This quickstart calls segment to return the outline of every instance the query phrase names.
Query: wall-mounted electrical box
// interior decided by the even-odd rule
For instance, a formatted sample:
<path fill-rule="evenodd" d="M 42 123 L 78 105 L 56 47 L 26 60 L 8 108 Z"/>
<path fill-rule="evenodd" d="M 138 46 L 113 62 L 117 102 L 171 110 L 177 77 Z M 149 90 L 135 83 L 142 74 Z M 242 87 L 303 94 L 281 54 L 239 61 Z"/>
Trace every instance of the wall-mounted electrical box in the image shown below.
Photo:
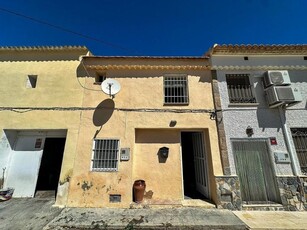
<path fill-rule="evenodd" d="M 130 148 L 121 148 L 120 153 L 120 160 L 123 161 L 128 161 L 130 158 Z"/>
<path fill-rule="evenodd" d="M 291 161 L 290 156 L 288 152 L 274 152 L 275 162 L 278 163 L 290 163 Z"/>

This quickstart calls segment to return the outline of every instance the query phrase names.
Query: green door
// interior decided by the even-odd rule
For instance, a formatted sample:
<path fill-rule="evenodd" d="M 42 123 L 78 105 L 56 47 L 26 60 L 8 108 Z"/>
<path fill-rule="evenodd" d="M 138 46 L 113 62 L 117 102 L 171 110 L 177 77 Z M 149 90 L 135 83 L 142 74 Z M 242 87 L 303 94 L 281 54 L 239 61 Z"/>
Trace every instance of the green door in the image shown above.
<path fill-rule="evenodd" d="M 236 140 L 232 142 L 237 174 L 239 178 L 241 189 L 241 193 L 243 202 L 250 204 L 252 203 L 256 204 L 267 203 L 280 203 L 279 193 L 277 191 L 276 183 L 272 168 L 273 167 L 269 153 L 267 144 L 266 140 Z"/>

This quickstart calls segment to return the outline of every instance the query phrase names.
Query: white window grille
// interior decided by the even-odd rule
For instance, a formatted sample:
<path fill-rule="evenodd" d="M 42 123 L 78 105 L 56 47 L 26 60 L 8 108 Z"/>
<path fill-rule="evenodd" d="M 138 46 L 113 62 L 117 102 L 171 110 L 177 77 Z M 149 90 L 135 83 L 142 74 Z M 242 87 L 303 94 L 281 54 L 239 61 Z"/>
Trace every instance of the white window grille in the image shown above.
<path fill-rule="evenodd" d="M 176 75 L 172 76 L 164 76 L 164 103 L 167 104 L 187 104 L 189 103 L 188 90 L 188 85 L 187 76 L 185 75 Z"/>
<path fill-rule="evenodd" d="M 226 79 L 228 91 L 228 94 L 230 103 L 256 103 L 256 99 L 253 92 L 252 87 L 249 80 L 249 75 L 247 74 L 226 74 Z"/>
<path fill-rule="evenodd" d="M 116 171 L 118 170 L 119 140 L 115 139 L 95 139 L 93 145 L 92 166 L 92 171 Z"/>
<path fill-rule="evenodd" d="M 301 170 L 304 175 L 307 175 L 307 128 L 292 128 L 291 130 L 294 143 L 298 159 L 300 164 Z"/>

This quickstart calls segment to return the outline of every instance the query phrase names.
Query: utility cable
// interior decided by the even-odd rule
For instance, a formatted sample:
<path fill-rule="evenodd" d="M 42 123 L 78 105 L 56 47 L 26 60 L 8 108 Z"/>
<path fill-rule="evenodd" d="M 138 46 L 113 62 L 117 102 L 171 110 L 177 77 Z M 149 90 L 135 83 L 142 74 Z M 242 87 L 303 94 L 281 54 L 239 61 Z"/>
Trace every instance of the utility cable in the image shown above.
<path fill-rule="evenodd" d="M 134 108 L 136 109 L 128 108 L 119 108 L 113 107 L 115 108 L 105 107 L 0 107 L 0 111 L 10 111 L 19 113 L 23 113 L 33 111 L 76 111 L 97 110 L 104 110 L 102 109 L 109 110 L 121 111 L 130 112 L 149 112 L 168 113 L 207 113 L 211 114 L 215 112 L 213 109 L 164 109 L 142 108 Z"/>
<path fill-rule="evenodd" d="M 96 42 L 101 43 L 108 46 L 118 49 L 135 53 L 136 54 L 138 54 L 138 52 L 134 50 L 126 48 L 122 46 L 100 39 L 90 36 L 68 29 L 65 28 L 57 25 L 31 17 L 26 15 L 9 10 L 4 8 L 0 7 L 0 10 L 13 15 L 27 19 L 35 22 L 41 24 L 46 25 L 62 31 L 76 35 Z"/>

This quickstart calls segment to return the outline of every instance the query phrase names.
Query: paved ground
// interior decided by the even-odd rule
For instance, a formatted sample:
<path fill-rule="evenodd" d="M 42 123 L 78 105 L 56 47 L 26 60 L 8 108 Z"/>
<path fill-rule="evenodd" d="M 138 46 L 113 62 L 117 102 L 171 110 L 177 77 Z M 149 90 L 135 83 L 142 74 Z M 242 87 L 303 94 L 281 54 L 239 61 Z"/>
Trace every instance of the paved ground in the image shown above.
<path fill-rule="evenodd" d="M 67 208 L 46 227 L 43 229 L 94 229 L 135 229 L 247 229 L 246 225 L 235 216 L 231 211 L 225 210 L 194 208 L 176 208 L 154 209 L 109 209 L 105 208 L 101 209 L 91 208 Z"/>
<path fill-rule="evenodd" d="M 52 206 L 54 203 L 54 199 L 36 199 L 30 198 L 16 199 L 16 198 L 4 202 L 0 202 L 0 229 L 3 230 L 22 230 L 20 229 L 42 230 L 44 226 L 57 216 L 59 215 L 62 210 L 58 208 Z"/>
<path fill-rule="evenodd" d="M 307 212 L 261 211 L 237 211 L 233 212 L 219 209 L 198 207 L 189 207 L 154 209 L 128 209 L 86 208 L 68 208 L 60 209 L 52 206 L 54 203 L 54 199 L 40 198 L 26 198 L 22 199 L 14 199 L 4 202 L 0 202 L 0 230 L 34 230 L 89 229 L 216 229 L 249 229 L 256 230 L 265 229 L 269 230 L 291 229 L 295 230 L 300 229 L 307 229 Z"/>
<path fill-rule="evenodd" d="M 250 228 L 254 230 L 261 229 L 291 229 L 295 230 L 300 229 L 307 229 L 307 212 L 295 212 L 275 211 L 235 211 L 234 214 L 247 224 Z"/>

